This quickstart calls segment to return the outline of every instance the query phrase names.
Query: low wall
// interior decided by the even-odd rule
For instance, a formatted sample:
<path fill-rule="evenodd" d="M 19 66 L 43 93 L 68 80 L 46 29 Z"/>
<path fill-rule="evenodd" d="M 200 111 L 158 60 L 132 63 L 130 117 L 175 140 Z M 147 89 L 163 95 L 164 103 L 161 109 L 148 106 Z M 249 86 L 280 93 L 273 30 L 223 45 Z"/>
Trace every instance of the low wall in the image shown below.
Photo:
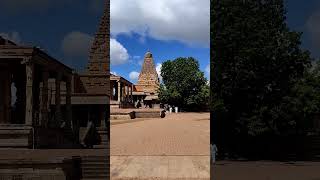
<path fill-rule="evenodd" d="M 159 117 L 164 118 L 165 114 L 165 112 L 163 111 L 136 111 L 138 112 L 134 112 L 135 116 L 134 114 L 135 118 L 161 118 Z M 162 117 L 161 115 L 162 112 Z"/>
<path fill-rule="evenodd" d="M 56 148 L 76 148 L 80 147 L 80 146 L 71 131 L 72 130 L 68 131 L 64 129 L 45 128 L 37 127 L 34 130 L 35 136 L 34 134 L 35 148 L 51 148 L 49 149 Z"/>
<path fill-rule="evenodd" d="M 22 159 L 0 160 L 0 180 L 11 180 L 15 179 L 24 180 L 46 180 L 50 179 L 55 180 L 81 180 L 81 162 L 80 158 L 74 158 L 69 159 L 39 160 Z"/>
<path fill-rule="evenodd" d="M 120 113 L 122 112 L 117 112 L 111 113 L 110 118 L 112 120 L 126 120 L 138 118 L 164 118 L 165 116 L 165 111 L 161 110 L 157 111 L 136 111 L 126 112 Z"/>
<path fill-rule="evenodd" d="M 8 125 L 0 125 L 0 148 L 32 148 L 33 141 L 32 136 L 33 132 L 32 131 L 32 127 L 30 126 L 21 125 L 17 124 L 12 124 Z"/>

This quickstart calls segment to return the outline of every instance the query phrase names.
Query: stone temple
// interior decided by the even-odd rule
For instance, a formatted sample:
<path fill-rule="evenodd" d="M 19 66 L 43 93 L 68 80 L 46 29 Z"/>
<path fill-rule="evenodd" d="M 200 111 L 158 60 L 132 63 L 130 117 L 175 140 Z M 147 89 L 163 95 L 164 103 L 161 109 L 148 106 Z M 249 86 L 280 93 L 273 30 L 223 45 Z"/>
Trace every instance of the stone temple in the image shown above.
<path fill-rule="evenodd" d="M 157 94 L 157 91 L 159 87 L 160 83 L 159 84 L 159 79 L 154 63 L 152 55 L 150 51 L 148 51 L 145 55 L 144 60 L 141 71 L 139 75 L 138 82 L 136 86 L 135 84 L 136 91 L 141 92 L 149 93 L 151 95 Z"/>
<path fill-rule="evenodd" d="M 104 0 L 105 11 L 102 16 L 97 32 L 90 50 L 86 71 L 80 73 L 75 71 L 50 55 L 41 48 L 19 44 L 0 36 L 0 179 L 37 179 L 42 180 L 51 179 L 64 180 L 109 179 L 109 139 L 110 95 L 110 58 L 109 45 L 110 34 L 109 30 L 110 24 L 110 0 Z"/>
<path fill-rule="evenodd" d="M 110 80 L 109 23 L 110 23 L 109 12 L 110 1 L 105 1 L 105 9 L 97 32 L 91 48 L 86 72 L 80 73 L 73 72 L 73 69 L 65 65 L 40 48 L 22 45 L 17 44 L 0 36 L 0 147 L 7 148 L 77 148 L 87 144 L 91 147 L 103 148 L 107 148 L 109 136 L 108 123 L 110 111 L 109 107 L 110 103 Z"/>
<path fill-rule="evenodd" d="M 160 84 L 159 77 L 156 70 L 152 54 L 149 50 L 145 55 L 143 64 L 139 75 L 137 84 L 133 84 L 133 83 L 120 76 L 112 74 L 110 78 L 111 88 L 111 107 L 119 108 L 132 108 L 137 101 L 143 102 L 145 104 L 149 105 L 149 107 L 154 107 L 158 102 L 158 91 Z"/>

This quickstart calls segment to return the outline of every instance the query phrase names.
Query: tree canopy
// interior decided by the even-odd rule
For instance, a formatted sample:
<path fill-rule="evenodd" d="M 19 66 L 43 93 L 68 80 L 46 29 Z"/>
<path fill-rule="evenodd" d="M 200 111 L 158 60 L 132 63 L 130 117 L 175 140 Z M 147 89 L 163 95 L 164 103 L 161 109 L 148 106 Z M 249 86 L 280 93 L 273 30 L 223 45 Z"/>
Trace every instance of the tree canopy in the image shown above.
<path fill-rule="evenodd" d="M 313 115 L 318 113 L 318 104 L 312 94 L 315 90 L 311 82 L 317 82 L 309 71 L 312 60 L 309 52 L 301 49 L 301 33 L 290 30 L 286 23 L 286 13 L 283 0 L 243 0 L 239 1 L 219 0 L 211 0 L 211 78 L 211 102 L 214 136 L 213 140 L 217 142 L 232 143 L 236 138 L 245 137 L 282 136 L 296 135 L 305 130 L 311 120 Z"/>
<path fill-rule="evenodd" d="M 159 98 L 161 102 L 180 107 L 181 108 L 187 111 L 196 110 L 200 110 L 206 106 L 209 102 L 209 89 L 206 78 L 204 77 L 204 73 L 199 70 L 199 64 L 197 60 L 191 57 L 186 58 L 180 57 L 173 60 L 169 60 L 165 61 L 162 65 L 161 71 L 161 75 L 163 79 L 163 84 L 160 85 L 159 94 Z"/>

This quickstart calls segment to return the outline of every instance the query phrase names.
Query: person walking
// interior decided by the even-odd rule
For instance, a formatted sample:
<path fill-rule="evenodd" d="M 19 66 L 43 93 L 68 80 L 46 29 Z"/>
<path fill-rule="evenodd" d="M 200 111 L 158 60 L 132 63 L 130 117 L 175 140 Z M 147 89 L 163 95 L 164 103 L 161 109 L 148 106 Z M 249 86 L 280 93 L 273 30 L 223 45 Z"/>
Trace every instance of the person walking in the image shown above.
<path fill-rule="evenodd" d="M 217 144 L 213 144 L 213 146 L 211 143 L 211 150 L 212 164 L 214 164 L 216 160 L 216 156 L 218 151 L 218 149 L 216 145 Z"/>

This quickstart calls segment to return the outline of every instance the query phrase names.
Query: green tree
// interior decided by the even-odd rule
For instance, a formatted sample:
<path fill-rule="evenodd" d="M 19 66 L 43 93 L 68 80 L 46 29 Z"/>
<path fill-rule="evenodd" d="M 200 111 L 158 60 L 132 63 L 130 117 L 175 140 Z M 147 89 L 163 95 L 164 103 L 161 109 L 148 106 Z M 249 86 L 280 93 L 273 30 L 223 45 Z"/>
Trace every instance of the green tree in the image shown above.
<path fill-rule="evenodd" d="M 293 131 L 296 126 L 292 126 L 297 122 L 293 116 L 285 118 L 281 117 L 289 111 L 284 109 L 284 104 L 291 103 L 296 104 L 292 99 L 288 98 L 293 89 L 303 76 L 310 65 L 311 61 L 310 55 L 308 51 L 301 50 L 300 45 L 300 41 L 301 33 L 290 31 L 286 23 L 285 10 L 283 0 L 241 0 L 237 1 L 223 0 L 211 0 L 211 73 L 211 91 L 212 115 L 213 119 L 212 123 L 216 131 L 214 137 L 221 137 L 227 143 L 231 143 L 236 138 L 252 136 L 256 137 L 268 135 L 283 135 Z M 222 139 L 214 139 L 222 143 Z"/>
<path fill-rule="evenodd" d="M 203 72 L 201 72 L 199 68 L 199 64 L 197 60 L 191 57 L 185 58 L 180 57 L 172 61 L 170 59 L 162 64 L 161 75 L 163 79 L 163 83 L 159 89 L 159 98 L 161 102 L 170 104 L 184 109 L 189 111 L 192 110 L 200 110 L 208 105 L 209 93 L 209 88 L 206 83 L 207 81 L 205 77 Z"/>

